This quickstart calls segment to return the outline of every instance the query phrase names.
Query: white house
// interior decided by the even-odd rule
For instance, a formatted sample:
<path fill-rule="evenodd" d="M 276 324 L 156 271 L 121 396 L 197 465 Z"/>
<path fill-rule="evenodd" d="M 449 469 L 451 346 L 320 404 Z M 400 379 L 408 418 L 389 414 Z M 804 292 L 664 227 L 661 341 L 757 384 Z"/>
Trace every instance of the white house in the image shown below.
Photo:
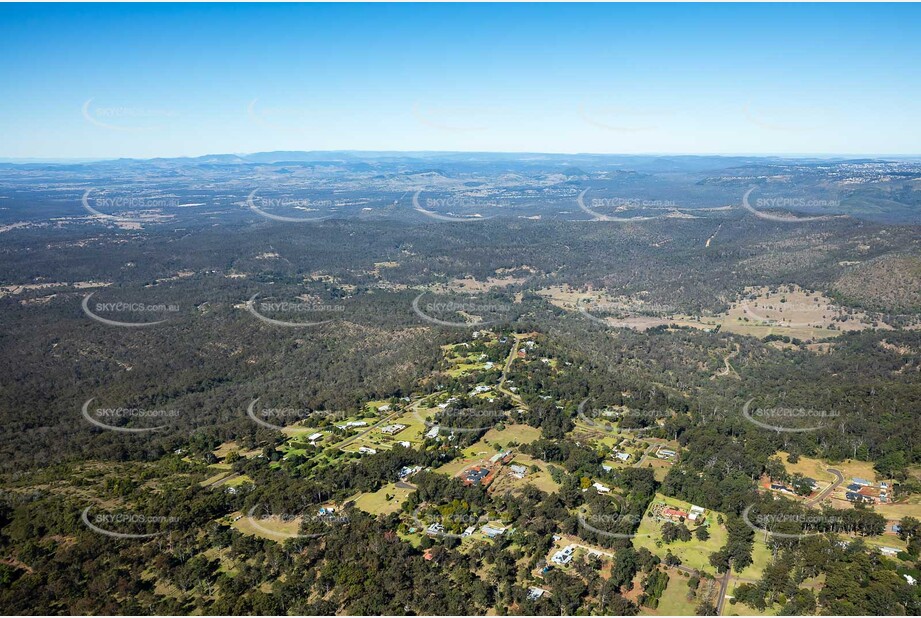
<path fill-rule="evenodd" d="M 574 545 L 570 545 L 555 553 L 551 558 L 551 561 L 557 564 L 562 565 L 566 565 L 572 560 L 575 549 Z"/>
<path fill-rule="evenodd" d="M 594 482 L 593 487 L 599 492 L 597 493 L 605 494 L 610 492 L 610 488 L 598 482 Z"/>
<path fill-rule="evenodd" d="M 359 446 L 358 452 L 362 454 L 376 454 L 377 451 L 373 448 L 365 446 L 361 446 L 360 448 Z"/>

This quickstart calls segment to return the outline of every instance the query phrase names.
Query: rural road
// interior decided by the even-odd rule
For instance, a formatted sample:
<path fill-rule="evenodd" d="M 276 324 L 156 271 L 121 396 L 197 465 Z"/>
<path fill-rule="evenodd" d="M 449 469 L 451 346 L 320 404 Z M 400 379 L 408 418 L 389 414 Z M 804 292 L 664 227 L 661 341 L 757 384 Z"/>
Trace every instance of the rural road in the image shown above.
<path fill-rule="evenodd" d="M 840 486 L 844 482 L 844 478 L 841 472 L 836 469 L 828 468 L 827 471 L 835 476 L 836 480 L 826 489 L 813 499 L 806 502 L 806 506 L 813 506 L 819 503 L 826 498 Z"/>

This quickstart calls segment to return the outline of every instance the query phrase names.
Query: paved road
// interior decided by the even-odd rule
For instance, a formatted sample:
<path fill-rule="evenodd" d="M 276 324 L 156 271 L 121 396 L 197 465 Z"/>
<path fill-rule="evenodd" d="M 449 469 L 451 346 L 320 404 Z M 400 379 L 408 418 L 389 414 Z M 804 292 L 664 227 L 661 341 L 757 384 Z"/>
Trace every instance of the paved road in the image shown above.
<path fill-rule="evenodd" d="M 663 443 L 651 443 L 644 451 L 640 458 L 632 467 L 640 467 L 644 462 L 650 454 L 652 450 L 658 447 L 663 446 Z"/>
<path fill-rule="evenodd" d="M 722 615 L 728 590 L 729 583 L 731 576 L 732 566 L 731 559 L 729 565 L 723 577 L 722 577 L 716 614 L 720 616 Z"/>
<path fill-rule="evenodd" d="M 819 503 L 826 498 L 840 486 L 844 482 L 844 478 L 841 472 L 836 469 L 828 468 L 827 471 L 833 474 L 836 478 L 835 482 L 813 499 L 806 502 L 806 506 L 813 506 Z"/>

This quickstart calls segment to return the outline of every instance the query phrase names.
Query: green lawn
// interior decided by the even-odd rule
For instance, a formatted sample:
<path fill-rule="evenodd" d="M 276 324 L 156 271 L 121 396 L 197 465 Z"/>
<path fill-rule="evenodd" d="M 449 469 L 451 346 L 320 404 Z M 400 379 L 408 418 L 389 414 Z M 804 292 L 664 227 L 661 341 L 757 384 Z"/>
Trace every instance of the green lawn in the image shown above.
<path fill-rule="evenodd" d="M 707 511 L 708 530 L 711 537 L 703 543 L 693 536 L 689 542 L 676 541 L 667 545 L 661 542 L 661 524 L 652 520 L 648 515 L 648 510 L 646 515 L 643 519 L 632 542 L 636 548 L 643 547 L 662 558 L 670 551 L 682 561 L 682 565 L 691 568 L 713 572 L 714 570 L 709 561 L 709 555 L 720 549 L 726 542 L 728 534 L 724 526 L 717 524 L 718 513 L 713 511 Z M 664 502 L 670 506 L 686 510 L 690 508 L 690 503 L 657 494 L 649 509 L 657 502 Z M 690 523 L 687 527 L 693 531 L 697 527 Z"/>
<path fill-rule="evenodd" d="M 642 607 L 642 613 L 647 614 L 674 616 L 695 616 L 695 609 L 698 603 L 697 598 L 688 602 L 687 597 L 689 590 L 688 583 L 689 579 L 674 569 L 668 569 L 669 581 L 666 589 L 663 593 L 658 606 L 654 611 L 646 607 Z"/>
<path fill-rule="evenodd" d="M 368 513 L 376 515 L 381 514 L 387 514 L 399 511 L 402 504 L 406 499 L 414 490 L 402 488 L 397 488 L 393 483 L 386 485 L 376 492 L 372 493 L 362 494 L 355 499 L 355 503 L 356 507 Z M 386 499 L 388 495 L 393 497 L 389 500 Z"/>

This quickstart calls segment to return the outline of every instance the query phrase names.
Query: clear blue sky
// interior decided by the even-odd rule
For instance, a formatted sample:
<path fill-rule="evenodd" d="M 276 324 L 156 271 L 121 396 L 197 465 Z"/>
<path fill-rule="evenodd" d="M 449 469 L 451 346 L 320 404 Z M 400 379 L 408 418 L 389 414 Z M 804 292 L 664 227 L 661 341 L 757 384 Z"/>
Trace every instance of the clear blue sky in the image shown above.
<path fill-rule="evenodd" d="M 281 150 L 459 150 L 636 153 L 768 153 L 921 154 L 921 5 L 871 5 L 383 5 L 71 5 L 0 5 L 0 157 L 150 157 Z"/>

